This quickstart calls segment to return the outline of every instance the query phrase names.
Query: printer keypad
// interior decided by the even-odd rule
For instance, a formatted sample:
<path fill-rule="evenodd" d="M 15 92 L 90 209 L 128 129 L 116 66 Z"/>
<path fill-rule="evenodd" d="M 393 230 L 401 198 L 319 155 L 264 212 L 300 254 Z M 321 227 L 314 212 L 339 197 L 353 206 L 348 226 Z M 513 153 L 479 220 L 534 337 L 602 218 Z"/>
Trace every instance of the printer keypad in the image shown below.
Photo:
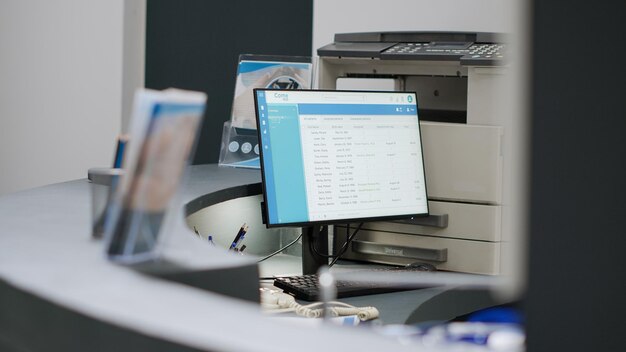
<path fill-rule="evenodd" d="M 414 54 L 420 51 L 424 46 L 428 46 L 428 44 L 416 43 L 399 43 L 390 48 L 385 51 L 385 53 L 390 54 Z"/>
<path fill-rule="evenodd" d="M 506 45 L 498 43 L 474 43 L 464 48 L 453 48 L 427 43 L 397 43 L 381 53 L 381 59 L 428 60 L 460 60 L 461 65 L 466 66 L 496 66 L 506 64 L 505 55 Z"/>
<path fill-rule="evenodd" d="M 433 58 L 445 60 L 452 60 L 468 53 L 468 49 L 441 48 L 435 45 L 431 45 L 431 43 L 398 43 L 383 52 L 383 55 L 390 57 L 391 56 L 401 57 L 407 59 L 422 59 Z"/>
<path fill-rule="evenodd" d="M 504 44 L 473 44 L 469 49 L 469 55 L 474 59 L 486 58 L 503 59 L 504 57 L 503 53 L 504 49 Z"/>

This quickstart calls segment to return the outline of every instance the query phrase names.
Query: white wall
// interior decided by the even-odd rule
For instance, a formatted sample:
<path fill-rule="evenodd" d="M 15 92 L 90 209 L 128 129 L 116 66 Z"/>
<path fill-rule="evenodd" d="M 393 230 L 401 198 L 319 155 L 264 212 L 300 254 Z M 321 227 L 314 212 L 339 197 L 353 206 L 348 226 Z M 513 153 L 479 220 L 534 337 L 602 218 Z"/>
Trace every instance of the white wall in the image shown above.
<path fill-rule="evenodd" d="M 122 132 L 127 133 L 132 109 L 134 94 L 135 90 L 140 87 L 144 87 L 145 77 L 145 47 L 146 25 L 146 14 L 147 0 L 124 0 L 124 7 L 123 64 L 122 110 Z"/>
<path fill-rule="evenodd" d="M 0 194 L 68 180 L 86 177 L 88 167 L 111 165 L 116 137 L 121 130 L 122 116 L 123 86 L 130 84 L 123 81 L 124 13 L 126 4 L 124 0 L 1 0 L 0 5 Z M 134 67 L 128 76 L 143 74 L 143 57 L 140 65 Z M 144 81 L 142 76 L 133 81 Z"/>

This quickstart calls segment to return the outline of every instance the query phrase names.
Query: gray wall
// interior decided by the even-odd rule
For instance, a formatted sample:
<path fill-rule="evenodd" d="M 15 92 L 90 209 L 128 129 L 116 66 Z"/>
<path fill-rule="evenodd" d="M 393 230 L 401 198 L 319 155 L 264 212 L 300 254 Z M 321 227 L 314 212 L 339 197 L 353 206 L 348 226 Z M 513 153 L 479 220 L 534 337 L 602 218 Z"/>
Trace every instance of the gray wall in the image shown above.
<path fill-rule="evenodd" d="M 230 120 L 238 58 L 240 54 L 250 54 L 310 56 L 312 24 L 312 0 L 275 0 L 269 1 L 247 0 L 219 1 L 197 1 L 161 0 L 148 2 L 146 36 L 146 87 L 157 89 L 172 87 L 206 92 L 208 97 L 206 109 L 193 162 L 198 164 L 218 163 L 224 121 Z"/>

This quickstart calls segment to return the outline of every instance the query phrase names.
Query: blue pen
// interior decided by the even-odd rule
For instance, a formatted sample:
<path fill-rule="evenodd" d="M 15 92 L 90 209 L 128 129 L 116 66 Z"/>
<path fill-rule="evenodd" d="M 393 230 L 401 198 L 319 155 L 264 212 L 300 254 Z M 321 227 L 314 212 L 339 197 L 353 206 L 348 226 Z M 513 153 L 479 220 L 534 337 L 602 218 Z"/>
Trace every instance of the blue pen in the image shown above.
<path fill-rule="evenodd" d="M 122 168 L 123 164 L 124 154 L 126 145 L 129 139 L 127 135 L 120 135 L 118 138 L 117 144 L 116 151 L 113 164 L 113 168 Z"/>

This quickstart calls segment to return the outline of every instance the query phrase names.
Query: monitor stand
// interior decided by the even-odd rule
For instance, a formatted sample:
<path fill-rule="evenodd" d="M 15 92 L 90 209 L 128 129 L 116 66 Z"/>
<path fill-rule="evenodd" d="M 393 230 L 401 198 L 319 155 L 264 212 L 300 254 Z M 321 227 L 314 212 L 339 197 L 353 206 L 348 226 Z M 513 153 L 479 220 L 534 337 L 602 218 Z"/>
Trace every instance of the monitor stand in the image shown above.
<path fill-rule="evenodd" d="M 308 227 L 302 227 L 302 269 L 304 275 L 312 274 L 316 274 L 320 267 L 328 265 L 328 258 L 320 255 L 317 253 L 328 254 L 328 226 L 315 225 Z M 317 251 L 313 250 L 313 245 Z"/>

